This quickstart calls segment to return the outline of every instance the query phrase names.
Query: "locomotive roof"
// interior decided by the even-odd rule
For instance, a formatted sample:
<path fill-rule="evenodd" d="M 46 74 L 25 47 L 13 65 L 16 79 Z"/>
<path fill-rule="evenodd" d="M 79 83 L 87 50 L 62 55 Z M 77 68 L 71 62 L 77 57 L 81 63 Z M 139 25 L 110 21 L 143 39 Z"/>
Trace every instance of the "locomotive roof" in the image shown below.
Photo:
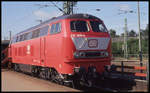
<path fill-rule="evenodd" d="M 96 19 L 101 20 L 99 18 L 92 15 L 86 14 L 74 14 L 70 15 L 63 15 L 58 17 L 54 17 L 41 23 L 42 24 L 37 25 L 25 30 L 18 33 L 15 35 L 18 35 L 22 33 L 27 32 L 30 30 L 32 30 L 36 28 L 45 24 L 47 24 L 58 20 L 65 19 L 70 19 L 77 18 L 90 19 Z"/>

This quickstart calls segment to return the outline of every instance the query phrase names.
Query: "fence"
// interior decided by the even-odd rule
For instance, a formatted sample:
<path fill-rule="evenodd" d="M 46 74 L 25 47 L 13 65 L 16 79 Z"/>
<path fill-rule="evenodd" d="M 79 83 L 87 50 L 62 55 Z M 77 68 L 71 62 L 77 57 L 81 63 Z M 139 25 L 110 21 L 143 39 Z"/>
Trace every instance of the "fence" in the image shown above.
<path fill-rule="evenodd" d="M 139 54 L 127 54 L 129 60 L 130 59 L 139 59 Z M 124 54 L 112 54 L 112 57 L 115 58 L 124 58 Z M 149 54 L 142 54 L 143 59 L 148 60 L 149 58 Z"/>
<path fill-rule="evenodd" d="M 112 64 L 116 65 L 117 69 L 117 71 L 115 73 L 119 74 L 124 77 L 124 76 L 129 78 L 136 79 L 140 79 L 149 81 L 149 64 L 150 63 L 146 62 L 141 63 L 144 65 L 141 66 L 139 61 L 133 61 L 129 60 L 131 61 L 113 61 Z"/>

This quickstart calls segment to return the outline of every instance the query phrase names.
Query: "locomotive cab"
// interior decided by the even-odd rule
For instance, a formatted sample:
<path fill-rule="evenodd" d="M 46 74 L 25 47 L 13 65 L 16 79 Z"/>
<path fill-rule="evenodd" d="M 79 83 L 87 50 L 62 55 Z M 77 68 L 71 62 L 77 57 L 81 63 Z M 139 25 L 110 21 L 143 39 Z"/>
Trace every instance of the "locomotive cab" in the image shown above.
<path fill-rule="evenodd" d="M 79 77 L 84 77 L 88 80 L 86 81 L 91 82 L 91 81 L 88 81 L 90 77 L 91 78 L 90 80 L 91 80 L 95 77 L 96 79 L 105 69 L 103 68 L 107 65 L 110 65 L 111 57 L 111 39 L 107 29 L 104 24 L 103 21 L 96 17 L 89 15 L 83 14 L 79 14 L 75 16 L 72 16 L 72 18 L 68 18 L 66 21 L 67 28 L 66 31 L 68 35 L 68 41 L 66 45 L 70 46 L 68 47 L 66 47 L 66 53 L 65 62 L 69 64 L 73 65 L 74 71 L 74 75 L 76 75 Z M 90 85 L 91 83 L 88 84 Z M 75 78 L 77 78 L 76 76 Z"/>
<path fill-rule="evenodd" d="M 98 62 L 105 62 L 106 64 L 106 60 L 108 65 L 110 64 L 111 52 L 110 46 L 111 42 L 110 36 L 102 20 L 101 20 L 96 17 L 95 17 L 88 15 L 80 15 L 80 16 L 72 18 L 71 20 L 71 18 L 67 20 L 67 33 L 70 40 L 71 41 L 66 44 L 70 47 L 67 47 L 67 51 L 66 51 L 68 55 L 67 54 L 66 60 L 67 58 L 67 62 L 73 63 L 77 66 L 81 66 L 82 63 L 86 62 L 86 66 L 88 65 L 95 64 Z M 87 66 L 86 69 L 88 69 Z"/>

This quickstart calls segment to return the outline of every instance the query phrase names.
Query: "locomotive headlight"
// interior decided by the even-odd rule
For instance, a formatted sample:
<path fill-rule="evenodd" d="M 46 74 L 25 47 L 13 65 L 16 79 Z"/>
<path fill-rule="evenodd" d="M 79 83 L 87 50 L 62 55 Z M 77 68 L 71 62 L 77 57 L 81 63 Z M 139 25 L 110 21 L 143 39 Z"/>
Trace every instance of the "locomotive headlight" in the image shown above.
<path fill-rule="evenodd" d="M 80 52 L 80 56 L 83 57 L 85 56 L 85 53 L 84 52 Z"/>
<path fill-rule="evenodd" d="M 104 51 L 100 53 L 102 54 L 101 55 L 104 57 L 108 57 L 108 52 Z"/>
<path fill-rule="evenodd" d="M 75 52 L 74 55 L 75 58 L 79 58 L 80 56 L 80 52 Z"/>
<path fill-rule="evenodd" d="M 85 52 L 75 52 L 74 55 L 75 58 L 84 58 L 85 56 Z"/>
<path fill-rule="evenodd" d="M 74 70 L 75 73 L 79 73 L 80 69 L 80 67 L 75 67 Z"/>

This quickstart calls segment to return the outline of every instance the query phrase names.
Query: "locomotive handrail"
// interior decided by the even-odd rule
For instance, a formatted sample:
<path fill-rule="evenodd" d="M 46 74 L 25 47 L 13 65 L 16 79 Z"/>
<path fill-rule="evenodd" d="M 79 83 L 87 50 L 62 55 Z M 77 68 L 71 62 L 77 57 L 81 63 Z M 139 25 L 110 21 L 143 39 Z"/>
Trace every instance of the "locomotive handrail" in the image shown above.
<path fill-rule="evenodd" d="M 10 58 L 8 56 L 8 47 L 6 47 L 1 53 L 1 55 L 5 54 L 4 55 L 3 57 L 2 55 L 1 64 L 3 67 L 9 60 L 10 62 Z"/>
<path fill-rule="evenodd" d="M 2 52 L 2 54 L 8 52 L 8 48 L 9 47 L 5 48 Z"/>
<path fill-rule="evenodd" d="M 8 61 L 8 59 L 10 58 L 6 57 L 2 60 L 2 64 L 3 64 Z"/>

